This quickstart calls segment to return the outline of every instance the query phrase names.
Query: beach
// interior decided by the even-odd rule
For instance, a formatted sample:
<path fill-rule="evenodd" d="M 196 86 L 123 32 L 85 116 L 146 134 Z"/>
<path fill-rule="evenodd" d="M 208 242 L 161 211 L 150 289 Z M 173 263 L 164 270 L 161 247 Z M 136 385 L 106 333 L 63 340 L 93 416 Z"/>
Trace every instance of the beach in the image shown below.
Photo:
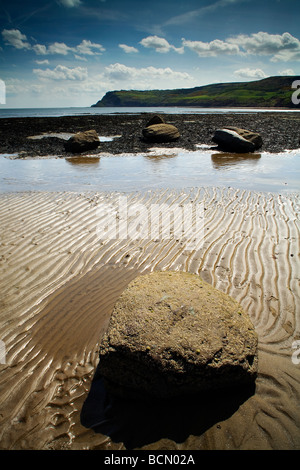
<path fill-rule="evenodd" d="M 189 189 L 161 188 L 126 192 L 127 210 L 139 205 L 148 213 L 154 205 L 163 204 L 177 215 L 185 204 L 202 208 L 202 221 L 186 239 L 175 236 L 170 228 L 167 238 L 148 231 L 137 237 L 122 233 L 104 236 L 101 207 L 117 208 L 123 193 L 119 191 L 76 192 L 72 191 L 15 191 L 0 194 L 1 278 L 1 341 L 5 352 L 0 365 L 0 449 L 73 450 L 123 450 L 128 449 L 157 450 L 300 450 L 300 367 L 297 354 L 300 342 L 299 309 L 300 304 L 299 231 L 299 192 L 285 193 L 243 189 L 200 185 Z M 171 403 L 167 417 L 158 406 L 139 408 L 135 415 L 135 403 L 124 403 L 118 408 L 119 422 L 108 421 L 108 432 L 95 431 L 83 423 L 98 424 L 97 407 L 90 394 L 98 362 L 100 340 L 106 329 L 115 301 L 128 284 L 138 275 L 161 270 L 183 271 L 198 274 L 205 281 L 236 299 L 250 316 L 258 336 L 258 377 L 249 396 L 228 397 L 225 390 L 213 396 L 200 396 L 190 404 L 184 400 Z M 1 119 L 0 152 L 18 159 L 66 157 L 62 138 L 27 139 L 46 133 L 73 133 L 94 128 L 100 136 L 122 136 L 108 141 L 102 140 L 98 149 L 87 153 L 90 157 L 104 152 L 111 155 L 146 152 L 151 147 L 141 139 L 141 132 L 151 116 L 146 114 Z M 269 113 L 210 115 L 178 114 L 164 116 L 165 121 L 176 126 L 182 136 L 177 142 L 154 145 L 159 148 L 195 150 L 199 144 L 210 146 L 213 130 L 228 125 L 245 128 L 260 133 L 263 139 L 263 151 L 274 153 L 299 148 L 299 113 Z"/>

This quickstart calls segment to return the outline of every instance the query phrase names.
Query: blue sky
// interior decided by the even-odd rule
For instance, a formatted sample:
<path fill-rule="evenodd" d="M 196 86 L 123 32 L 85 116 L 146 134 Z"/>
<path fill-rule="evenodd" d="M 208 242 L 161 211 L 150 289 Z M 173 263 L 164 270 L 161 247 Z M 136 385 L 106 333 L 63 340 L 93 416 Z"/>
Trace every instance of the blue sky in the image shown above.
<path fill-rule="evenodd" d="M 107 91 L 122 89 L 149 89 L 188 88 L 212 83 L 255 80 L 276 75 L 300 75 L 300 69 L 300 4 L 299 0 L 108 0 L 0 0 L 0 78 L 6 87 L 6 103 L 0 107 L 32 107 L 89 106 L 99 100 Z"/>

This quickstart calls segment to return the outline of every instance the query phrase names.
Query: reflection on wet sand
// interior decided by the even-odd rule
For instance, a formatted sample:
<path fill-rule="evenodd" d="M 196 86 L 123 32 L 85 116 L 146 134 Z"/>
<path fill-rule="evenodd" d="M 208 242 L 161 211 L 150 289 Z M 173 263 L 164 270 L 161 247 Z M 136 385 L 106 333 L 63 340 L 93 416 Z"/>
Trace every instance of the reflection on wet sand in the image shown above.
<path fill-rule="evenodd" d="M 154 163 L 160 162 L 164 160 L 169 160 L 175 157 L 179 157 L 178 156 L 177 152 L 172 154 L 156 154 L 144 155 L 144 157 L 147 161 L 156 162 Z"/>
<path fill-rule="evenodd" d="M 261 154 L 254 154 L 250 153 L 246 154 L 226 153 L 218 153 L 216 154 L 212 154 L 211 157 L 214 169 L 228 168 L 240 164 L 248 164 L 253 165 L 257 164 L 260 158 L 261 158 Z"/>
<path fill-rule="evenodd" d="M 100 157 L 94 156 L 75 156 L 73 157 L 69 157 L 64 159 L 69 163 L 73 165 L 88 165 L 93 164 L 96 166 L 98 166 L 100 162 Z"/>

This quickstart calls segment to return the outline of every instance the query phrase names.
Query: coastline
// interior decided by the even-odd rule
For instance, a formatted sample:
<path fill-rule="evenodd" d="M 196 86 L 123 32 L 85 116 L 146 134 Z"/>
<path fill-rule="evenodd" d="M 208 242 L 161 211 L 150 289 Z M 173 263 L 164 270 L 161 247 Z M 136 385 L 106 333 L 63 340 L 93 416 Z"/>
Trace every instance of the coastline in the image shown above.
<path fill-rule="evenodd" d="M 74 133 L 85 130 L 94 129 L 99 133 L 101 143 L 99 148 L 88 153 L 92 155 L 104 152 L 114 155 L 124 153 L 133 153 L 146 152 L 150 146 L 142 140 L 142 130 L 154 113 L 144 113 L 134 114 L 113 114 L 49 117 L 5 118 L 1 118 L 0 143 L 0 154 L 19 154 L 19 158 L 33 158 L 39 156 L 47 157 L 54 156 L 63 157 L 67 155 L 63 147 L 64 140 L 57 137 L 48 137 L 37 140 L 27 138 L 46 133 Z M 165 144 L 158 144 L 158 146 L 171 148 L 178 147 L 188 150 L 195 150 L 197 144 L 213 145 L 211 139 L 215 130 L 225 126 L 233 126 L 248 129 L 261 134 L 264 143 L 261 151 L 276 153 L 289 149 L 299 148 L 299 129 L 300 115 L 296 112 L 283 113 L 278 112 L 258 113 L 190 114 L 167 114 L 163 115 L 166 122 L 175 125 L 181 134 L 180 139 L 174 142 Z M 101 136 L 120 136 L 112 141 L 101 141 Z"/>

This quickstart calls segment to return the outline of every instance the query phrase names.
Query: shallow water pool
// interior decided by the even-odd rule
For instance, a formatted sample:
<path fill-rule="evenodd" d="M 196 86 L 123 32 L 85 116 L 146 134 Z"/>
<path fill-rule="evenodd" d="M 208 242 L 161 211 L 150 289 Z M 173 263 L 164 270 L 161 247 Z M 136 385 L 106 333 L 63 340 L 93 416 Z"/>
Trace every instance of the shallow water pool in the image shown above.
<path fill-rule="evenodd" d="M 146 154 L 132 154 L 116 155 L 100 154 L 96 156 L 85 156 L 65 158 L 17 159 L 2 155 L 0 159 L 0 192 L 29 191 L 136 191 L 147 190 L 155 188 L 182 188 L 206 186 L 228 186 L 266 192 L 297 192 L 300 188 L 300 149 L 277 154 L 260 153 L 254 154 L 229 154 L 213 151 L 203 148 L 193 152 L 180 149 L 152 149 Z"/>

